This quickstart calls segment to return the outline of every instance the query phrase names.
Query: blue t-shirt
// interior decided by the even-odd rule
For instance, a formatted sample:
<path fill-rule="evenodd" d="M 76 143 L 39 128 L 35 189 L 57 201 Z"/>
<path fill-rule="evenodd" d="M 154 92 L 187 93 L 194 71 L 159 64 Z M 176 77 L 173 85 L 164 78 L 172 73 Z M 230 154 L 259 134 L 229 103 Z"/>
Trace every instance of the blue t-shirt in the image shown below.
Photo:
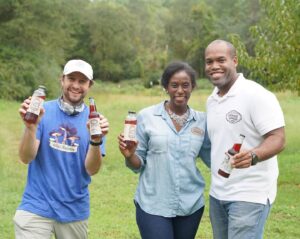
<path fill-rule="evenodd" d="M 28 211 L 44 217 L 50 218 L 60 222 L 69 222 L 88 219 L 90 213 L 89 204 L 89 195 L 88 186 L 91 181 L 91 178 L 86 171 L 85 166 L 85 160 L 89 146 L 89 133 L 86 126 L 89 112 L 88 107 L 85 106 L 84 111 L 74 116 L 67 115 L 59 107 L 58 100 L 49 101 L 44 103 L 45 113 L 41 121 L 38 126 L 36 136 L 40 143 L 36 158 L 30 162 L 28 170 L 27 184 L 23 196 L 22 201 L 18 209 Z M 105 137 L 101 149 L 102 155 L 105 155 Z"/>

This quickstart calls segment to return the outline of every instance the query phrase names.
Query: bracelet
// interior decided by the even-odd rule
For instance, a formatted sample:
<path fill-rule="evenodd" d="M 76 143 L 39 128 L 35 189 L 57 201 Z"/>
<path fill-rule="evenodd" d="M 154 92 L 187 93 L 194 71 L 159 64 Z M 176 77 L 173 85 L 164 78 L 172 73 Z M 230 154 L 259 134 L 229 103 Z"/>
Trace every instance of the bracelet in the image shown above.
<path fill-rule="evenodd" d="M 100 142 L 94 142 L 90 140 L 89 144 L 90 142 L 90 145 L 94 146 L 98 146 L 102 144 L 103 140 L 102 142 L 102 138 Z"/>

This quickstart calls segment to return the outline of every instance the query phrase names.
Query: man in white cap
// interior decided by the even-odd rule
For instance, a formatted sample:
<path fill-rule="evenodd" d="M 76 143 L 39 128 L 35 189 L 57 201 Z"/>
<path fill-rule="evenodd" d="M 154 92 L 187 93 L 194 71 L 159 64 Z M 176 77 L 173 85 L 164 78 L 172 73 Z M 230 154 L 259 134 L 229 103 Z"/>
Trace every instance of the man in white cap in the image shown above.
<path fill-rule="evenodd" d="M 21 105 L 19 112 L 25 127 L 25 131 L 20 143 L 19 152 L 20 159 L 24 164 L 29 164 L 27 182 L 23 197 L 14 217 L 15 229 L 15 238 L 30 238 L 49 239 L 53 233 L 57 239 L 83 239 L 87 238 L 88 219 L 90 212 L 88 185 L 91 181 L 91 176 L 97 173 L 101 167 L 102 158 L 105 154 L 105 136 L 108 132 L 109 124 L 104 116 L 100 114 L 100 124 L 102 131 L 102 136 L 97 140 L 91 140 L 87 126 L 89 111 L 83 100 L 93 83 L 93 71 L 91 65 L 82 60 L 70 60 L 65 66 L 61 80 L 62 96 L 58 99 L 45 102 L 36 123 L 28 123 L 22 118 L 29 106 L 31 98 L 26 99 Z"/>

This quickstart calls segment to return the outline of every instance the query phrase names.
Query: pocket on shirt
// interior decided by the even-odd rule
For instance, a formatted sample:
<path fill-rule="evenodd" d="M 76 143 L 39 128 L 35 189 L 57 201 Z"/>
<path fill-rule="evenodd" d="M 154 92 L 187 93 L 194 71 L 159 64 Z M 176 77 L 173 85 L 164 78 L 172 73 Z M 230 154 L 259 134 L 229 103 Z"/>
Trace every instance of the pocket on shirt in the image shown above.
<path fill-rule="evenodd" d="M 149 141 L 149 148 L 148 146 L 149 152 L 159 154 L 166 153 L 168 150 L 168 139 L 167 135 L 151 135 Z"/>

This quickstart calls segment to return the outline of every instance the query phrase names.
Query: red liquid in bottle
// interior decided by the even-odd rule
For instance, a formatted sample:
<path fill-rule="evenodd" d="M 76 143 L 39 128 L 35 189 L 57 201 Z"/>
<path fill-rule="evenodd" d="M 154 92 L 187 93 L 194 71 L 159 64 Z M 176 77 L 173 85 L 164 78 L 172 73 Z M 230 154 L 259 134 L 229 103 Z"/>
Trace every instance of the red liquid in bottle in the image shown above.
<path fill-rule="evenodd" d="M 241 134 L 240 137 L 240 141 L 239 143 L 235 143 L 227 152 L 227 154 L 225 154 L 225 158 L 222 164 L 220 169 L 219 167 L 218 174 L 226 178 L 228 178 L 229 177 L 232 170 L 232 169 L 230 161 L 230 157 L 231 157 L 240 152 L 240 149 L 242 145 L 243 141 L 245 137 L 245 136 Z"/>
<path fill-rule="evenodd" d="M 233 150 L 235 153 L 234 154 L 238 153 L 240 150 L 242 144 L 241 143 L 237 143 L 233 145 L 232 149 L 229 150 Z"/>
<path fill-rule="evenodd" d="M 128 147 L 133 147 L 136 141 L 136 126 L 137 124 L 136 113 L 132 111 L 130 111 L 129 110 L 128 115 L 125 120 L 124 129 L 124 139 L 127 146 Z"/>
<path fill-rule="evenodd" d="M 102 135 L 102 131 L 100 125 L 100 117 L 98 111 L 97 113 L 95 102 L 93 98 L 91 96 L 89 99 L 89 107 L 90 111 L 89 115 L 90 131 L 90 136 L 92 140 L 98 140 L 100 139 Z"/>
<path fill-rule="evenodd" d="M 41 108 L 44 101 L 46 97 L 46 88 L 43 86 L 38 86 L 40 87 L 36 90 L 34 92 L 32 96 L 30 104 L 28 109 L 24 116 L 24 121 L 26 121 L 28 123 L 32 124 L 36 123 L 37 120 L 40 113 Z"/>

